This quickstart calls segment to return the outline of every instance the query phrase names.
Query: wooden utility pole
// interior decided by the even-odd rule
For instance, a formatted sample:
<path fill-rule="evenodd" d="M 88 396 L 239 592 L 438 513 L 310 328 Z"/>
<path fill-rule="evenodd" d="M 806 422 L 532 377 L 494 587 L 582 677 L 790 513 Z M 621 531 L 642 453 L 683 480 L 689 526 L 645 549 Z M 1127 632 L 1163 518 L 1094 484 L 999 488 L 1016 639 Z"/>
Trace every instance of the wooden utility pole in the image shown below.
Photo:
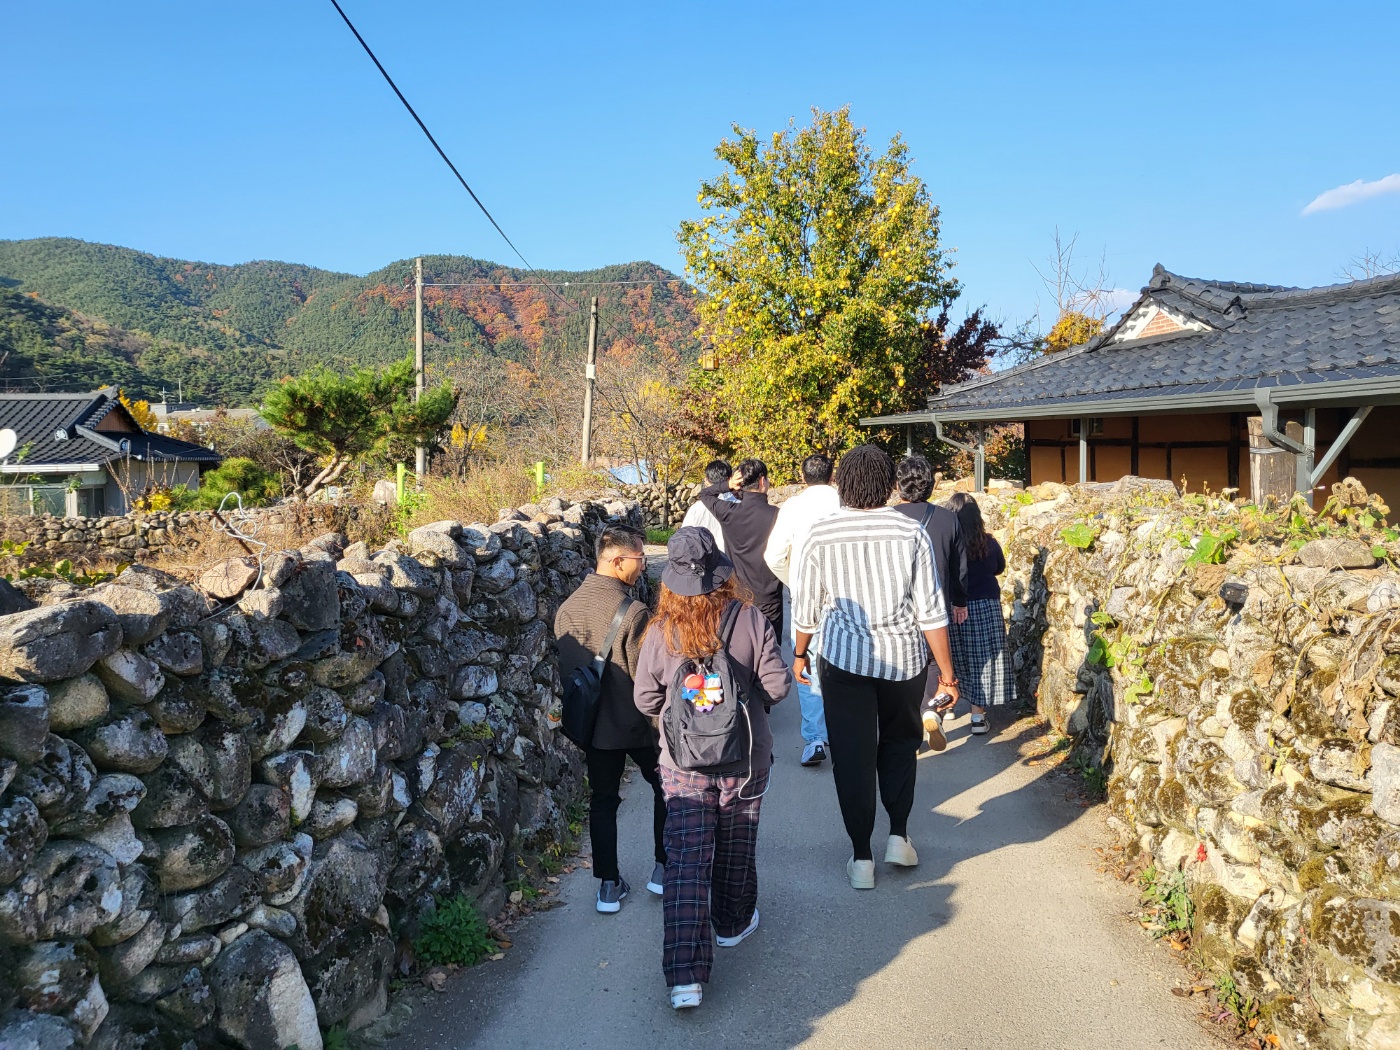
<path fill-rule="evenodd" d="M 597 341 L 598 299 L 595 295 L 591 301 L 586 368 L 586 382 L 584 406 L 581 462 L 584 467 L 589 466 L 591 459 L 591 436 L 594 394 L 596 383 L 596 359 Z"/>
<path fill-rule="evenodd" d="M 416 403 L 421 397 L 424 387 L 423 311 L 423 288 L 422 257 L 415 259 L 415 392 L 414 399 Z M 415 450 L 415 469 L 420 487 L 427 470 L 426 448 L 420 443 Z"/>

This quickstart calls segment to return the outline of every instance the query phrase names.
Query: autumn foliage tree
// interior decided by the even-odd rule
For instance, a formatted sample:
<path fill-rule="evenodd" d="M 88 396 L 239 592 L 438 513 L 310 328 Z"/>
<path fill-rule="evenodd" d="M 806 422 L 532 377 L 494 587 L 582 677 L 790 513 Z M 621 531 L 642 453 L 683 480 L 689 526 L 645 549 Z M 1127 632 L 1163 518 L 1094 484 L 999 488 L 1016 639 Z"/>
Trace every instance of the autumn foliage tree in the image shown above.
<path fill-rule="evenodd" d="M 690 278 L 699 290 L 700 336 L 710 344 L 714 369 L 694 373 L 686 405 L 691 434 L 715 448 L 763 458 L 780 478 L 795 478 L 801 459 L 814 450 L 836 453 L 863 439 L 858 418 L 902 406 L 920 371 L 924 322 L 959 294 L 940 240 L 939 212 L 921 179 L 912 174 L 907 146 L 897 135 L 883 154 L 875 154 L 845 108 L 834 112 L 814 111 L 811 125 L 774 133 L 768 142 L 738 126 L 715 150 L 725 170 L 702 184 L 698 197 L 704 216 L 681 224 L 679 236 Z"/>
<path fill-rule="evenodd" d="M 459 394 L 447 383 L 425 392 L 415 403 L 413 361 L 404 360 L 380 369 L 360 368 L 346 374 L 322 368 L 295 379 L 287 379 L 268 392 L 260 412 L 265 420 L 303 448 L 325 459 L 324 468 L 303 487 L 301 494 L 309 498 L 321 488 L 335 482 L 355 460 L 391 443 L 434 445 L 450 423 Z"/>

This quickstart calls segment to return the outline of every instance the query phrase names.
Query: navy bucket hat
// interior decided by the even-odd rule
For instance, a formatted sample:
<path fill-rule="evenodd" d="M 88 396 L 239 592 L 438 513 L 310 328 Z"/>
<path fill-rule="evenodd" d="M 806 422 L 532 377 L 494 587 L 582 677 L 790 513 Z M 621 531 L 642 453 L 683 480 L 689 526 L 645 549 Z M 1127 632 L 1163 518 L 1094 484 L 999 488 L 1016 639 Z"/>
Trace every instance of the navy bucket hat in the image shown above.
<path fill-rule="evenodd" d="M 713 534 L 704 527 L 684 527 L 677 530 L 668 542 L 668 561 L 661 575 L 661 582 L 673 593 L 684 596 L 700 596 L 712 592 L 729 580 L 733 574 L 733 562 L 717 547 Z"/>

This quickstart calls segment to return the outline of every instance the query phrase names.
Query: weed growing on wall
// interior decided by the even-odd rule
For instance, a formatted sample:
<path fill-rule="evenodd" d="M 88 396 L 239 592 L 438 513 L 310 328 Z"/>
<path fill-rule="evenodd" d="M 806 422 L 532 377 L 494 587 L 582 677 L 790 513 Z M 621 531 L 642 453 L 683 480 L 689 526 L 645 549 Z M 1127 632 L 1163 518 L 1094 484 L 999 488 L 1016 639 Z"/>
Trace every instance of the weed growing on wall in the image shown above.
<path fill-rule="evenodd" d="M 1163 871 L 1154 864 L 1146 869 L 1138 878 L 1144 912 L 1139 922 L 1156 939 L 1168 937 L 1183 947 L 1189 940 L 1194 919 L 1194 906 L 1186 882 L 1185 872 L 1179 870 Z"/>
<path fill-rule="evenodd" d="M 475 905 L 464 896 L 459 895 L 453 898 L 439 901 L 435 912 L 425 920 L 418 938 L 414 943 L 415 952 L 421 960 L 432 965 L 472 966 L 497 950 L 497 944 Z"/>

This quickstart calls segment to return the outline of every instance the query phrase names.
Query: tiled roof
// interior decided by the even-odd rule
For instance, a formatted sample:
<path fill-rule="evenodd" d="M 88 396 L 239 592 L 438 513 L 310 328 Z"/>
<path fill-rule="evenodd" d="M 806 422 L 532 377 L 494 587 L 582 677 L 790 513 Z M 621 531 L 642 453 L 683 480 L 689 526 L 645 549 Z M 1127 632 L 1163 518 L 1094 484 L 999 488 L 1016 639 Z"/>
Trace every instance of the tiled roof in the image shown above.
<path fill-rule="evenodd" d="M 137 460 L 175 460 L 211 463 L 220 462 L 218 454 L 202 446 L 151 433 L 101 433 L 91 429 L 119 405 L 115 389 L 108 389 L 87 393 L 0 394 L 0 427 L 16 430 L 19 448 L 26 450 L 22 463 L 33 468 L 101 464 L 130 455 Z"/>
<path fill-rule="evenodd" d="M 1311 289 L 1190 279 L 1170 273 L 1158 265 L 1140 300 L 1123 317 L 1148 301 L 1211 326 L 1209 331 L 1189 331 L 1114 343 L 1118 325 L 1085 346 L 1041 358 L 1029 364 L 946 388 L 928 403 L 930 411 L 972 418 L 979 409 L 1004 418 L 1017 409 L 1032 407 L 1038 416 L 1057 406 L 1091 411 L 1096 403 L 1159 399 L 1203 399 L 1251 405 L 1256 388 L 1359 381 L 1400 381 L 1400 274 Z"/>

